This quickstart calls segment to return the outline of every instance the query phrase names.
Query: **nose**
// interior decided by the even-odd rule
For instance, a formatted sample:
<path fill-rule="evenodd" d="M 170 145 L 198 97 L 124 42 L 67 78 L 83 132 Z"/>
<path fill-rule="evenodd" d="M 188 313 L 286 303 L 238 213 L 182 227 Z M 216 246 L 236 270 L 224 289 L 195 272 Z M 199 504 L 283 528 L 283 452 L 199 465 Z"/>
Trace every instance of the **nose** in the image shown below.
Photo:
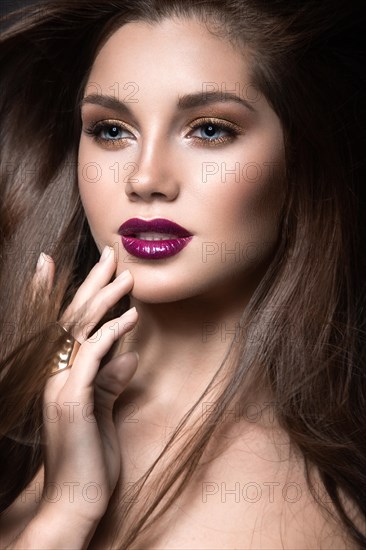
<path fill-rule="evenodd" d="M 132 172 L 126 181 L 125 192 L 129 199 L 133 202 L 143 201 L 148 202 L 158 199 L 166 201 L 172 201 L 179 195 L 179 184 L 175 176 L 175 172 L 168 146 L 155 136 L 143 144 L 136 161 L 137 169 Z"/>

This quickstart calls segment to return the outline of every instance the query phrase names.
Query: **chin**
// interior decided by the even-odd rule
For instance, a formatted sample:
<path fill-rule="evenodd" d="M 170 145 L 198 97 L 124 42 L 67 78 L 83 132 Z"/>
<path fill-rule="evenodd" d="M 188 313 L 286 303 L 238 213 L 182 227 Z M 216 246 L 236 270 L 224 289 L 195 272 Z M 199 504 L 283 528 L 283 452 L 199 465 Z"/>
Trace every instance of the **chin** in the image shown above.
<path fill-rule="evenodd" d="M 177 281 L 176 277 L 168 282 L 166 279 L 160 280 L 154 277 L 151 277 L 148 283 L 145 277 L 139 277 L 135 276 L 135 281 L 132 289 L 129 295 L 136 300 L 149 304 L 158 304 L 176 302 L 183 300 L 188 300 L 192 298 L 198 297 L 208 288 L 200 288 L 188 284 L 184 284 L 184 281 Z"/>
<path fill-rule="evenodd" d="M 135 282 L 132 290 L 128 295 L 141 302 L 154 304 L 163 303 L 169 303 L 191 298 L 194 296 L 187 289 L 179 288 L 173 286 L 170 288 L 165 284 L 160 286 L 159 284 L 151 285 L 147 284 L 139 285 Z"/>

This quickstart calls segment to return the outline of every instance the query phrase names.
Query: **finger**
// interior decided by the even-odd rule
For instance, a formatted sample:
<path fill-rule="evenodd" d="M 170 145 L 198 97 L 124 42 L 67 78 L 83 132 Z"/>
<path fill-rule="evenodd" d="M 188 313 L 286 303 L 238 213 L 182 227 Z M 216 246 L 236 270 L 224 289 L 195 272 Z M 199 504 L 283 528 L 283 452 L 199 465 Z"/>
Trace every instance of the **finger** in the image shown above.
<path fill-rule="evenodd" d="M 32 298 L 34 302 L 37 292 L 39 292 L 43 286 L 46 291 L 48 297 L 50 295 L 53 285 L 54 278 L 55 272 L 55 265 L 53 259 L 49 256 L 42 252 L 39 257 L 37 262 L 36 271 L 32 279 Z"/>
<path fill-rule="evenodd" d="M 102 288 L 107 285 L 116 269 L 116 261 L 114 257 L 114 251 L 112 247 L 106 246 L 104 249 L 99 262 L 94 265 L 73 298 L 72 307 L 69 306 L 66 310 L 64 316 L 66 321 L 71 309 L 74 312 L 80 308 Z"/>
<path fill-rule="evenodd" d="M 129 271 L 125 271 L 108 285 L 99 291 L 98 294 L 87 302 L 82 309 L 82 313 L 81 322 L 75 328 L 75 337 L 81 342 L 87 339 L 89 334 L 100 320 L 116 303 L 120 298 L 130 292 L 134 283 L 131 273 Z"/>
<path fill-rule="evenodd" d="M 80 309 L 73 312 L 69 308 L 68 316 L 64 314 L 59 322 L 68 330 L 72 333 L 74 337 L 81 343 L 85 342 L 92 331 L 100 320 L 116 303 L 122 296 L 127 294 L 132 288 L 134 283 L 131 273 L 128 271 L 123 273 L 107 286 L 100 290 L 98 294 L 84 304 Z M 70 320 L 74 317 L 80 319 L 76 324 Z M 70 322 L 70 328 L 68 325 Z"/>
<path fill-rule="evenodd" d="M 45 386 L 43 396 L 43 400 L 44 412 L 46 412 L 48 406 L 51 406 L 58 402 L 59 395 L 63 388 L 70 374 L 71 370 L 70 368 L 65 368 L 65 369 L 52 376 L 49 376 Z"/>
<path fill-rule="evenodd" d="M 77 354 L 64 387 L 65 392 L 70 394 L 81 393 L 85 390 L 93 389 L 93 384 L 99 369 L 100 363 L 102 359 L 111 348 L 112 344 L 133 328 L 138 319 L 138 314 L 135 307 L 129 310 L 120 317 L 112 320 L 106 323 L 90 338 L 83 342 Z"/>
<path fill-rule="evenodd" d="M 138 362 L 138 355 L 134 352 L 127 352 L 115 357 L 100 370 L 96 376 L 94 388 L 95 402 L 96 409 L 102 413 L 107 413 L 106 418 L 112 419 L 112 413 L 114 404 L 116 400 L 124 390 L 134 374 L 137 368 Z"/>
<path fill-rule="evenodd" d="M 111 479 L 117 479 L 120 467 L 120 453 L 116 427 L 113 415 L 113 407 L 116 400 L 124 390 L 135 373 L 138 365 L 138 355 L 134 352 L 127 352 L 114 358 L 99 371 L 95 381 L 94 390 L 94 415 L 98 423 L 99 432 L 103 443 L 103 447 L 106 451 L 106 458 Z"/>

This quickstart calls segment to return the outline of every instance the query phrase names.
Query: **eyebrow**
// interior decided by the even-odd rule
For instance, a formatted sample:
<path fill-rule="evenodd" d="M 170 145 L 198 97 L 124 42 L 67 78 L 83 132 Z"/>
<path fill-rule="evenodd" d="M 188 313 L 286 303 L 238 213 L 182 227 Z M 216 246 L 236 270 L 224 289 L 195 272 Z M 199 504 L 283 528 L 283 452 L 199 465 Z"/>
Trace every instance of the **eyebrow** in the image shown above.
<path fill-rule="evenodd" d="M 219 102 L 231 101 L 242 105 L 254 112 L 255 110 L 249 102 L 230 92 L 214 91 L 208 92 L 201 92 L 186 94 L 179 97 L 177 105 L 179 110 L 185 110 L 200 106 L 204 106 Z M 86 96 L 80 101 L 79 105 L 80 109 L 84 104 L 95 104 L 118 111 L 122 114 L 126 114 L 130 113 L 127 103 L 119 100 L 115 97 L 101 94 L 91 94 Z"/>
<path fill-rule="evenodd" d="M 243 105 L 252 111 L 256 111 L 249 102 L 242 98 L 230 92 L 217 91 L 213 91 L 209 92 L 207 91 L 205 92 L 201 92 L 183 95 L 184 96 L 179 97 L 178 103 L 177 105 L 179 109 L 187 109 L 192 108 L 198 106 L 202 106 L 218 102 L 223 102 L 230 101 L 238 103 Z"/>

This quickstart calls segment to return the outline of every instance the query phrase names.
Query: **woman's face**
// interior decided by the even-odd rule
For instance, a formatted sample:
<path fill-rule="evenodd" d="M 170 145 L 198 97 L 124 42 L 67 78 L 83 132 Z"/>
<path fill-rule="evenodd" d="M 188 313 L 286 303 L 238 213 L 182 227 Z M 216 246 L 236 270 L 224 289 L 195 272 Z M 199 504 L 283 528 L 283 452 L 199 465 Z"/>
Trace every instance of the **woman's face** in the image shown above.
<path fill-rule="evenodd" d="M 265 99 L 253 86 L 249 74 L 249 65 L 242 53 L 229 43 L 211 34 L 196 20 L 167 20 L 153 25 L 143 22 L 130 23 L 120 28 L 108 39 L 95 60 L 85 90 L 81 110 L 83 126 L 80 140 L 78 173 L 79 191 L 91 232 L 100 251 L 106 244 L 114 247 L 118 261 L 116 275 L 128 268 L 135 278 L 131 295 L 144 302 L 166 302 L 190 298 L 245 293 L 271 255 L 278 235 L 278 224 L 284 196 L 283 168 L 284 158 L 283 134 L 280 121 Z M 164 218 L 185 228 L 193 236 L 187 245 L 174 255 L 158 259 L 137 257 L 126 248 L 118 231 L 121 225 L 132 217 L 147 220 Z M 94 126 L 95 134 L 88 133 Z"/>

